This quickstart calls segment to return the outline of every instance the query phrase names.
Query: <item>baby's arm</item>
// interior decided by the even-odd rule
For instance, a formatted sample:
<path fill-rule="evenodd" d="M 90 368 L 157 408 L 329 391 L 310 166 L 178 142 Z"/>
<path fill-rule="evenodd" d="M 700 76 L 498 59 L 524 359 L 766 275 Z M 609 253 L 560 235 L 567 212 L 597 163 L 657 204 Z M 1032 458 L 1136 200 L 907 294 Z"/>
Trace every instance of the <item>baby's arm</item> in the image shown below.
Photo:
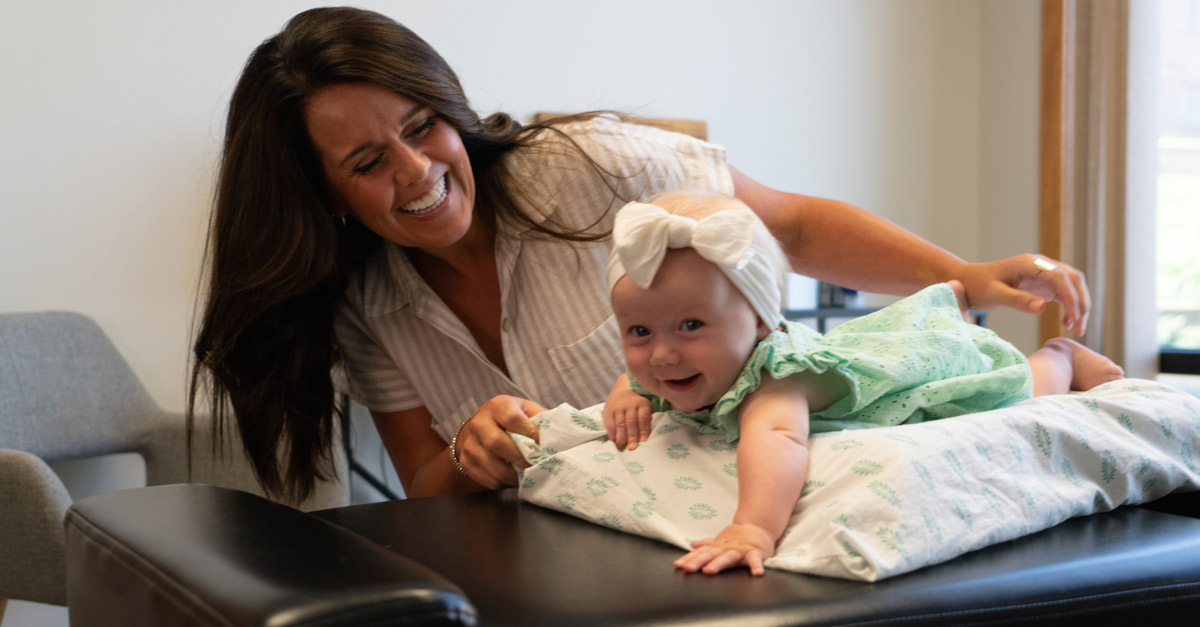
<path fill-rule="evenodd" d="M 633 391 L 629 383 L 627 375 L 620 375 L 609 394 L 602 412 L 602 417 L 609 439 L 620 449 L 628 445 L 629 450 L 635 450 L 640 442 L 648 440 L 652 413 L 650 400 Z"/>
<path fill-rule="evenodd" d="M 776 544 L 784 531 L 804 485 L 808 460 L 807 444 L 809 407 L 804 382 L 793 379 L 776 380 L 764 375 L 761 386 L 745 398 L 739 410 L 740 440 L 737 453 L 738 481 L 738 504 L 733 523 L 727 526 L 715 537 L 692 542 L 693 550 L 675 562 L 675 566 L 691 573 L 702 569 L 707 574 L 713 574 L 734 566 L 747 565 L 755 576 L 764 574 L 763 561 L 774 554 Z"/>

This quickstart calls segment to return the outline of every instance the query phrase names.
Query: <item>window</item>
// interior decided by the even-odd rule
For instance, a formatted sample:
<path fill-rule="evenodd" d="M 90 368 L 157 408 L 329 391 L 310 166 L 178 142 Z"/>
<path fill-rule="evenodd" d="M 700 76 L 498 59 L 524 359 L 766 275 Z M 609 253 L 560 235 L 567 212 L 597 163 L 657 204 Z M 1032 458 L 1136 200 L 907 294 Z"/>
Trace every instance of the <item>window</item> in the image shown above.
<path fill-rule="evenodd" d="M 1200 27 L 1200 0 L 1165 0 L 1162 4 L 1159 140 L 1158 145 L 1157 303 L 1159 312 L 1157 328 L 1162 371 L 1200 374 Z"/>

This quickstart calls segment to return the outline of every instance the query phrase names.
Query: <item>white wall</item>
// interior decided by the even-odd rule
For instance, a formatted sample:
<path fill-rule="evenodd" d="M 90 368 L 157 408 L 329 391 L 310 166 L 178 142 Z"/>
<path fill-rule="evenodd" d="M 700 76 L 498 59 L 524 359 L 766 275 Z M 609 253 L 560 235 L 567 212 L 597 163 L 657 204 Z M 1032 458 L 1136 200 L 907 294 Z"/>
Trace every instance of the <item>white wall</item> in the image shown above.
<path fill-rule="evenodd" d="M 598 4 L 524 1 L 366 2 L 413 26 L 454 64 L 477 108 L 529 115 L 536 111 L 612 107 L 644 114 L 707 119 L 712 140 L 728 147 L 731 163 L 771 186 L 855 202 L 969 258 L 1027 250 L 1032 244 L 1023 225 L 995 241 L 992 227 L 1034 215 L 1035 158 L 1006 148 L 1014 143 L 1027 153 L 1036 134 L 1036 44 L 1036 2 L 934 0 L 740 3 L 615 1 Z M 8 81 L 1 103 L 0 205 L 8 216 L 0 236 L 0 310 L 77 309 L 98 318 L 164 407 L 182 408 L 190 323 L 225 104 L 241 65 L 253 47 L 309 2 L 214 2 L 192 3 L 121 0 L 93 3 L 16 3 L 0 26 L 0 67 Z M 985 116 L 1010 120 L 996 127 Z"/>
<path fill-rule="evenodd" d="M 506 110 L 522 118 L 540 110 L 621 109 L 644 115 L 706 119 L 711 140 L 727 146 L 731 163 L 770 186 L 854 202 L 968 258 L 995 258 L 1032 250 L 1036 244 L 1038 0 L 611 0 L 593 3 L 526 0 L 361 1 L 406 23 L 447 56 L 479 111 Z M 189 333 L 225 105 L 243 62 L 254 47 L 312 2 L 213 0 L 196 3 L 126 0 L 10 3 L 0 24 L 0 188 L 0 311 L 59 308 L 85 311 L 106 329 L 161 406 L 183 408 Z M 1028 351 L 1037 335 L 1032 319 L 994 315 L 994 327 Z"/>
<path fill-rule="evenodd" d="M 981 76 L 978 117 L 980 128 L 978 152 L 979 180 L 978 258 L 982 260 L 998 259 L 1026 252 L 1036 252 L 1038 243 L 1038 132 L 1039 128 L 1040 2 L 1027 0 L 1022 2 L 986 1 L 982 5 L 979 47 Z M 1037 348 L 1038 333 L 1036 317 L 1012 311 L 997 311 L 990 315 L 989 326 L 1027 353 Z"/>

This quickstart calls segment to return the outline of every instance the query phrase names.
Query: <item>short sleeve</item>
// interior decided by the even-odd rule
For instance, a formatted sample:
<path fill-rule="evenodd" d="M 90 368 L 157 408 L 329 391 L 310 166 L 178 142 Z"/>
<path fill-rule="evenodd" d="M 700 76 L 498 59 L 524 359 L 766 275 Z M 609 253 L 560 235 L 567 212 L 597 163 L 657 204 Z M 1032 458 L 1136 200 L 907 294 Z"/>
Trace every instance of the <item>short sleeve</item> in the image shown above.
<path fill-rule="evenodd" d="M 334 333 L 344 369 L 346 391 L 353 399 L 374 411 L 400 411 L 422 406 L 422 401 L 410 381 L 381 346 L 364 317 L 360 299 L 353 298 L 353 289 L 336 308 L 334 323 Z"/>
<path fill-rule="evenodd" d="M 588 131 L 579 135 L 580 147 L 605 169 L 618 175 L 618 185 L 635 199 L 642 199 L 659 192 L 677 189 L 691 189 L 733 194 L 733 185 L 726 158 L 724 148 L 681 133 L 672 132 L 646 125 L 622 122 L 610 115 L 603 115 L 593 119 Z"/>
<path fill-rule="evenodd" d="M 576 228 L 594 227 L 604 230 L 610 229 L 614 210 L 630 201 L 646 199 L 660 192 L 682 189 L 714 192 L 732 195 L 734 190 L 724 148 L 689 136 L 645 125 L 623 122 L 609 113 L 588 119 L 569 122 L 556 127 L 557 131 L 543 131 L 543 139 L 533 146 L 510 157 L 508 170 L 513 179 L 512 188 L 529 215 L 539 221 L 550 219 L 561 225 Z M 562 206 L 566 200 L 590 199 L 586 206 Z M 591 165 L 579 156 L 580 151 L 595 163 Z"/>

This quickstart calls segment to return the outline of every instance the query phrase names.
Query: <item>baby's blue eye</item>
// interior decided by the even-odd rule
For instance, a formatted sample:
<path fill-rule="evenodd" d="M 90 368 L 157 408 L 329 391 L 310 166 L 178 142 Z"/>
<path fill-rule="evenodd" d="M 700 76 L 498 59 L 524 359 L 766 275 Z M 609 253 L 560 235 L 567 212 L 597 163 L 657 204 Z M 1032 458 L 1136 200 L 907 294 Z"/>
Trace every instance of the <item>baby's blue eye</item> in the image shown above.
<path fill-rule="evenodd" d="M 684 322 L 682 326 L 683 329 L 689 331 L 694 331 L 704 326 L 704 323 L 698 320 L 692 319 Z"/>

